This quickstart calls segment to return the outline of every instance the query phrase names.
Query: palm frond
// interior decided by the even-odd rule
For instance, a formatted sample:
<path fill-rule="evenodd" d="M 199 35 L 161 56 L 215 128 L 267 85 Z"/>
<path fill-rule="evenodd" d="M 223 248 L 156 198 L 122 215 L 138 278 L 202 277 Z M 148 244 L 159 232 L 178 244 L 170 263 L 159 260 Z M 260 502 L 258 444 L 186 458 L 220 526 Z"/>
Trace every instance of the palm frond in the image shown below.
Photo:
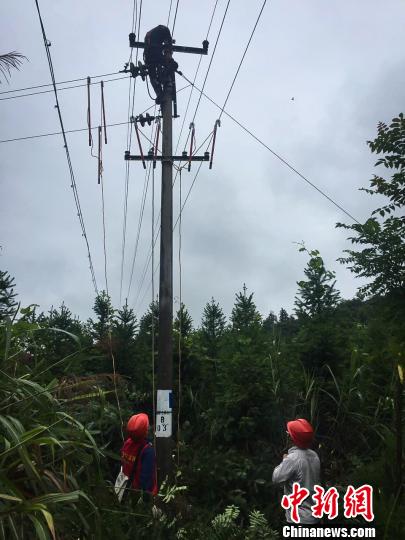
<path fill-rule="evenodd" d="M 24 59 L 27 60 L 25 56 L 13 50 L 12 52 L 0 55 L 0 72 L 4 77 L 7 82 L 11 74 L 11 69 L 15 69 L 19 70 L 22 64 Z"/>

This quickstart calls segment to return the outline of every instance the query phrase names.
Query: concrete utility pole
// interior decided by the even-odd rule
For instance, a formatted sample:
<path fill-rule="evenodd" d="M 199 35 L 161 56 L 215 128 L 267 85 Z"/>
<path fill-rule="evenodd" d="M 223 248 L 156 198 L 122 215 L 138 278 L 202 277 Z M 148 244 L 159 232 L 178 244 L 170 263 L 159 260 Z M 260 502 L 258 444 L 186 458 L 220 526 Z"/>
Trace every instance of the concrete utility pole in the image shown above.
<path fill-rule="evenodd" d="M 172 326 L 173 316 L 173 195 L 172 126 L 172 85 L 170 81 L 165 84 L 162 106 L 163 125 L 162 130 L 162 172 L 161 197 L 160 265 L 159 302 L 159 331 L 157 377 L 157 386 L 158 390 L 156 416 L 156 439 L 157 465 L 160 478 L 170 477 L 172 470 L 172 411 L 173 361 Z M 165 438 L 163 429 L 169 429 L 170 436 Z"/>
<path fill-rule="evenodd" d="M 185 152 L 176 156 L 172 156 L 172 101 L 174 105 L 174 117 L 177 117 L 175 81 L 174 77 L 166 77 L 161 82 L 163 86 L 163 95 L 161 105 L 161 110 L 163 122 L 162 132 L 162 154 L 158 155 L 157 148 L 144 154 L 140 145 L 137 123 L 144 125 L 145 121 L 149 123 L 157 118 L 148 116 L 147 120 L 141 115 L 132 119 L 135 125 L 140 151 L 140 155 L 131 155 L 129 150 L 125 152 L 125 160 L 142 161 L 145 169 L 145 161 L 162 161 L 161 213 L 160 266 L 159 301 L 159 327 L 155 431 L 158 477 L 159 485 L 167 478 L 172 479 L 173 462 L 172 455 L 173 448 L 172 431 L 173 400 L 172 396 L 173 380 L 173 349 L 172 336 L 173 314 L 173 197 L 172 193 L 173 177 L 173 161 L 209 161 L 209 152 L 205 152 L 202 156 L 190 155 Z M 172 45 L 170 50 L 184 53 L 207 54 L 208 50 L 208 42 L 204 40 L 202 48 L 188 47 Z M 133 77 L 140 76 L 144 79 L 148 76 L 147 66 L 130 64 L 125 66 L 124 72 L 130 72 Z M 135 41 L 135 35 L 130 33 L 130 47 L 145 48 L 145 43 Z"/>

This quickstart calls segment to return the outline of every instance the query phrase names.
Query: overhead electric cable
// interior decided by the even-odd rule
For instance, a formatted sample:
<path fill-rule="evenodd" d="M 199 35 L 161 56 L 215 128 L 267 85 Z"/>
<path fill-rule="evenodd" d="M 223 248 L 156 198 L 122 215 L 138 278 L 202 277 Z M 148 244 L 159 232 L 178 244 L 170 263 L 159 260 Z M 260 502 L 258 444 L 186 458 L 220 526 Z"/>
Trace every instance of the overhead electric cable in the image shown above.
<path fill-rule="evenodd" d="M 137 302 L 141 292 L 142 288 L 151 260 L 152 253 L 149 252 L 142 274 L 136 297 L 134 301 L 134 306 L 137 306 Z M 209 139 L 206 151 L 209 148 L 213 134 L 213 132 L 211 132 L 194 152 L 193 155 L 196 154 L 205 143 Z M 198 168 L 192 184 L 194 184 L 199 173 L 201 169 L 203 162 L 201 161 Z M 160 226 L 157 231 L 153 245 L 154 247 L 159 237 L 160 233 Z M 143 296 L 141 302 L 138 304 L 141 305 L 146 294 L 150 287 L 150 282 L 149 285 Z M 189 190 L 186 199 L 181 208 L 184 209 L 185 203 L 186 203 L 190 193 L 190 188 Z M 174 226 L 173 227 L 173 231 L 174 231 L 178 221 L 180 217 L 178 217 Z"/>
<path fill-rule="evenodd" d="M 45 90 L 18 95 L 13 96 L 9 96 L 0 98 L 0 100 L 8 100 L 15 99 L 32 96 L 48 93 L 55 92 L 51 89 L 49 90 Z M 58 91 L 62 91 L 72 89 L 88 86 L 88 82 L 85 83 L 66 87 L 58 88 Z M 110 79 L 103 80 L 104 83 L 116 81 L 131 78 L 127 74 L 122 76 Z M 93 81 L 89 83 L 90 85 L 95 84 L 99 84 L 100 81 Z"/>
<path fill-rule="evenodd" d="M 0 141 L 1 144 L 4 143 L 21 141 L 52 136 L 62 135 L 64 132 L 65 134 L 72 133 L 76 133 L 86 131 L 88 131 L 88 127 L 84 127 L 86 128 L 81 128 L 69 130 L 55 132 L 51 132 L 40 134 L 27 136 L 1 140 Z M 120 122 L 118 123 L 107 124 L 106 127 L 114 127 L 121 126 L 129 124 L 129 122 Z M 92 127 L 92 131 L 98 129 L 96 126 Z"/>
<path fill-rule="evenodd" d="M 266 4 L 268 0 L 264 0 L 256 21 L 248 41 L 237 69 L 229 90 L 223 105 L 219 118 L 220 119 L 222 115 L 224 109 L 227 103 L 233 88 L 241 67 L 246 55 L 248 49 L 252 40 L 254 34 Z"/>
<path fill-rule="evenodd" d="M 46 137 L 50 136 L 54 136 L 63 134 L 63 131 L 57 132 L 50 132 L 46 133 L 20 137 L 2 140 L 0 140 L 0 144 L 3 143 L 14 142 L 26 140 Z M 88 131 L 88 127 L 70 130 L 64 130 L 64 134 L 70 133 L 75 133 L 84 131 Z M 122 122 L 107 124 L 106 127 L 113 127 L 127 125 L 131 123 L 130 121 L 125 121 L 127 122 Z M 146 113 L 156 105 L 152 105 L 139 114 L 142 114 Z M 185 89 L 190 87 L 190 84 L 188 84 L 177 91 L 179 93 Z M 92 130 L 97 128 L 93 126 Z"/>
<path fill-rule="evenodd" d="M 203 82 L 202 89 L 203 91 L 211 68 L 211 67 L 215 54 L 219 39 L 221 35 L 223 27 L 228 10 L 230 4 L 230 0 L 228 0 L 224 13 L 219 30 L 214 47 L 213 53 L 212 53 L 209 65 Z M 199 99 L 197 103 L 195 111 L 193 117 L 192 122 L 194 122 L 196 117 L 197 112 L 200 104 L 202 94 L 200 93 Z"/>
<path fill-rule="evenodd" d="M 192 95 L 195 88 L 191 85 L 191 87 L 185 112 L 183 116 L 183 119 L 175 150 L 175 155 L 177 152 L 183 131 L 191 100 Z M 212 24 L 218 3 L 219 0 L 216 0 L 212 13 L 209 24 L 205 39 L 208 41 L 208 39 Z M 203 56 L 200 55 L 197 67 L 194 76 L 193 83 L 195 83 L 201 64 Z M 186 148 L 187 143 L 186 141 L 185 146 Z"/>
<path fill-rule="evenodd" d="M 273 150 L 257 136 L 228 112 L 194 84 L 186 77 L 182 75 L 185 80 L 191 84 L 209 101 L 248 134 L 271 153 L 273 155 L 283 163 L 291 170 L 328 200 L 351 219 L 356 223 L 360 223 L 360 222 L 316 185 L 294 167 L 285 159 Z"/>
<path fill-rule="evenodd" d="M 98 290 L 95 273 L 90 250 L 89 242 L 87 236 L 77 188 L 75 177 L 66 136 L 61 112 L 58 97 L 52 60 L 49 48 L 50 48 L 50 43 L 47 38 L 38 2 L 38 0 L 35 0 L 45 48 L 53 86 L 56 103 L 56 107 L 63 137 L 65 151 L 69 169 L 71 180 L 71 186 L 73 190 L 75 202 L 83 236 L 86 244 L 89 262 L 89 266 L 96 295 L 98 295 Z"/>
<path fill-rule="evenodd" d="M 204 89 L 211 67 L 222 30 L 226 17 L 230 3 L 230 0 L 228 0 L 221 23 L 215 43 L 213 52 L 211 56 L 210 62 L 203 82 L 203 89 Z M 217 0 L 214 6 L 209 25 L 206 38 L 208 41 L 208 36 L 210 31 L 214 16 L 216 11 L 218 0 Z M 194 124 L 201 100 L 201 94 L 200 94 L 194 113 L 193 118 L 191 123 Z M 179 144 L 181 135 L 183 130 L 185 120 L 185 116 L 184 116 L 182 125 L 178 141 L 176 147 L 176 153 Z M 194 84 L 196 79 L 202 57 L 200 57 L 200 61 L 197 68 L 194 78 Z M 192 91 L 191 89 L 187 106 L 186 113 L 187 113 L 189 104 L 191 99 Z M 190 134 L 189 131 L 184 147 L 184 151 L 186 149 Z M 175 184 L 179 171 L 177 170 L 174 178 L 173 185 Z M 192 84 L 192 89 L 194 87 Z"/>
<path fill-rule="evenodd" d="M 177 0 L 175 12 L 174 17 L 172 29 L 171 33 L 172 37 L 174 35 L 174 31 L 177 17 L 178 8 L 179 4 L 179 0 Z"/>
<path fill-rule="evenodd" d="M 53 86 L 53 83 L 44 84 L 38 85 L 22 88 L 3 91 L 0 92 L 0 96 L 2 94 L 19 92 L 41 88 Z M 75 79 L 57 82 L 56 86 L 64 84 L 68 84 L 76 82 L 85 81 L 87 80 L 87 76 Z M 94 75 L 90 76 L 91 79 L 109 77 L 115 75 L 119 75 L 121 72 L 115 72 L 111 73 L 98 75 Z"/>
<path fill-rule="evenodd" d="M 140 234 L 142 226 L 143 219 L 146 200 L 151 172 L 153 168 L 153 163 L 151 160 L 149 163 L 149 170 L 145 172 L 145 176 L 144 187 L 141 202 L 140 213 L 138 223 L 137 235 L 135 244 L 134 253 L 132 261 L 131 268 L 130 278 L 127 295 L 127 298 L 129 298 L 132 283 L 135 264 L 139 243 Z M 151 139 L 153 141 L 153 132 L 154 124 L 152 124 Z"/>
<path fill-rule="evenodd" d="M 121 260 L 120 281 L 120 293 L 119 297 L 121 305 L 122 297 L 122 291 L 125 260 L 126 237 L 127 221 L 128 199 L 129 188 L 130 166 L 129 162 L 127 160 L 125 163 L 124 200 L 123 223 L 122 246 Z M 138 38 L 139 38 L 141 18 L 142 14 L 142 0 L 141 0 L 139 8 L 139 15 L 137 8 L 137 0 L 134 0 L 133 4 L 132 23 L 132 33 L 134 33 L 137 27 Z M 134 111 L 137 78 L 135 78 L 133 83 L 132 104 L 132 109 L 130 109 L 131 105 L 131 80 L 129 85 L 128 108 L 128 117 L 133 117 Z M 130 150 L 132 139 L 132 130 L 133 126 L 131 121 L 127 130 L 127 150 Z M 133 52 L 133 48 L 131 48 L 129 63 L 132 61 Z M 137 64 L 139 51 L 137 47 L 135 64 Z"/>
<path fill-rule="evenodd" d="M 168 16 L 166 26 L 169 27 L 169 23 L 172 9 L 172 6 L 173 0 L 170 0 L 170 3 Z"/>

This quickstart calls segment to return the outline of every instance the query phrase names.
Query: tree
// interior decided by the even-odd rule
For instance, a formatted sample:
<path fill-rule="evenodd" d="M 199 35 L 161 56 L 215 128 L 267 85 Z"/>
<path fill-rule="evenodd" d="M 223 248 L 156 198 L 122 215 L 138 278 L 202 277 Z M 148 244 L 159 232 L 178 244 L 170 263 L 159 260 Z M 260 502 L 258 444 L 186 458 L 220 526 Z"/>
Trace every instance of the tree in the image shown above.
<path fill-rule="evenodd" d="M 277 317 L 273 311 L 270 311 L 269 315 L 268 316 L 263 322 L 263 328 L 267 331 L 271 333 L 274 331 L 275 326 L 277 323 Z"/>
<path fill-rule="evenodd" d="M 288 322 L 290 318 L 287 311 L 283 308 L 281 308 L 279 314 L 279 323 L 286 323 Z"/>
<path fill-rule="evenodd" d="M 131 375 L 134 373 L 135 357 L 135 339 L 138 326 L 136 317 L 133 309 L 129 308 L 126 302 L 122 309 L 118 310 L 113 322 L 113 328 L 112 332 L 113 340 L 113 347 L 116 359 L 117 367 L 118 372 L 125 375 Z"/>
<path fill-rule="evenodd" d="M 298 281 L 299 290 L 295 299 L 296 311 L 297 315 L 303 317 L 307 316 L 311 317 L 319 315 L 336 306 L 340 298 L 340 294 L 335 288 L 336 281 L 334 272 L 325 269 L 324 262 L 318 250 L 308 251 L 303 244 L 299 251 L 304 251 L 308 253 L 310 259 L 304 271 L 307 281 Z"/>
<path fill-rule="evenodd" d="M 361 251 L 345 250 L 348 256 L 341 258 L 340 262 L 347 264 L 350 270 L 358 276 L 370 281 L 358 290 L 362 296 L 383 295 L 388 303 L 386 311 L 385 324 L 390 358 L 396 358 L 393 367 L 396 389 L 393 396 L 394 406 L 394 422 L 396 426 L 396 492 L 400 492 L 402 484 L 403 470 L 403 418 L 402 414 L 403 378 L 404 320 L 405 278 L 405 218 L 403 210 L 405 203 L 405 119 L 402 112 L 388 125 L 380 121 L 377 127 L 377 137 L 367 143 L 373 153 L 382 154 L 375 164 L 376 167 L 383 166 L 388 170 L 393 171 L 389 180 L 379 175 L 374 175 L 370 182 L 371 187 L 362 190 L 371 195 L 380 195 L 387 198 L 387 203 L 373 211 L 370 218 L 363 224 L 344 225 L 338 222 L 337 226 L 353 231 L 356 235 L 348 238 L 355 245 L 362 246 Z M 396 214 L 402 210 L 402 215 Z"/>
<path fill-rule="evenodd" d="M 344 250 L 349 255 L 338 260 L 348 265 L 349 269 L 358 276 L 371 280 L 366 285 L 360 288 L 360 293 L 366 296 L 377 294 L 386 294 L 394 291 L 403 295 L 405 288 L 405 216 L 394 215 L 397 211 L 403 208 L 405 204 L 405 120 L 402 112 L 388 126 L 384 123 L 380 122 L 377 129 L 378 135 L 374 140 L 367 143 L 373 153 L 384 154 L 376 162 L 375 167 L 382 165 L 393 172 L 390 180 L 378 175 L 374 175 L 370 182 L 371 188 L 362 190 L 371 195 L 380 195 L 385 197 L 389 200 L 381 207 L 373 211 L 371 217 L 363 224 L 357 223 L 349 226 L 338 222 L 337 226 L 353 231 L 354 236 L 348 237 L 352 244 L 363 247 L 360 251 L 353 250 Z"/>
<path fill-rule="evenodd" d="M 236 294 L 236 300 L 231 315 L 231 322 L 233 331 L 238 334 L 244 334 L 249 335 L 253 332 L 254 333 L 261 327 L 261 316 L 257 309 L 253 299 L 254 292 L 247 296 L 247 288 L 244 283 L 243 291 Z"/>
<path fill-rule="evenodd" d="M 135 368 L 135 378 L 137 388 L 145 392 L 150 392 L 152 385 L 151 375 L 152 373 L 152 333 L 154 337 L 153 342 L 154 347 L 155 375 L 156 373 L 156 361 L 158 350 L 159 322 L 159 303 L 157 300 L 150 303 L 148 310 L 140 319 L 139 330 L 136 340 L 137 362 Z"/>
<path fill-rule="evenodd" d="M 14 278 L 11 277 L 7 271 L 0 271 L 0 320 L 3 320 L 6 316 L 10 316 L 14 314 L 16 310 L 18 304 L 15 300 L 17 295 L 14 291 L 15 283 Z"/>
<path fill-rule="evenodd" d="M 191 333 L 192 329 L 192 319 L 187 309 L 182 302 L 180 309 L 177 311 L 176 316 L 174 323 L 174 330 L 177 335 L 180 331 L 183 337 L 187 337 Z"/>
<path fill-rule="evenodd" d="M 73 316 L 71 312 L 63 302 L 59 309 L 51 308 L 48 316 L 40 315 L 37 319 L 38 324 L 44 329 L 48 328 L 49 330 L 41 333 L 36 339 L 37 345 L 42 344 L 40 348 L 46 350 L 46 357 L 48 362 L 52 363 L 52 360 L 57 361 L 77 351 L 83 344 L 83 327 L 78 318 Z M 52 372 L 56 375 L 64 373 L 66 368 L 71 368 L 71 363 L 66 364 L 62 363 L 55 368 Z M 74 368 L 76 372 L 80 361 L 80 355 L 75 358 Z M 74 338 L 66 333 L 73 334 Z M 37 347 L 37 354 L 39 352 Z M 62 332 L 57 331 L 62 330 Z"/>
<path fill-rule="evenodd" d="M 102 344 L 107 338 L 112 326 L 114 312 L 109 295 L 104 291 L 103 291 L 97 295 L 94 303 L 93 310 L 97 316 L 96 320 L 89 319 L 88 323 L 89 325 L 91 335 L 97 343 Z"/>
<path fill-rule="evenodd" d="M 300 325 L 296 343 L 300 359 L 305 367 L 312 372 L 319 374 L 325 365 L 334 367 L 340 363 L 343 355 L 338 342 L 338 333 L 333 315 L 340 298 L 340 294 L 335 288 L 336 281 L 334 272 L 326 270 L 324 263 L 319 251 L 315 250 L 308 251 L 302 244 L 299 251 L 305 251 L 310 258 L 304 271 L 307 281 L 302 280 L 297 283 L 299 288 L 295 299 L 296 311 Z"/>
<path fill-rule="evenodd" d="M 206 304 L 203 313 L 201 329 L 202 344 L 206 349 L 209 357 L 213 358 L 217 356 L 220 345 L 220 341 L 224 334 L 225 330 L 226 319 L 222 309 L 219 304 L 220 303 L 215 302 L 214 298 L 211 298 L 211 301 Z"/>

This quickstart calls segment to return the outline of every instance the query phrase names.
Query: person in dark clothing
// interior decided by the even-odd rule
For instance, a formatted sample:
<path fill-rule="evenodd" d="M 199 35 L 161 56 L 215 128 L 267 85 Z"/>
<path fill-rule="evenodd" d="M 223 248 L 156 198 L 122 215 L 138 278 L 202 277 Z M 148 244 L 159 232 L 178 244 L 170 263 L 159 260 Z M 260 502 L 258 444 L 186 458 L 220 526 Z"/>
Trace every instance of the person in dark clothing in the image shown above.
<path fill-rule="evenodd" d="M 130 479 L 131 473 L 134 466 L 135 460 L 137 460 L 135 473 L 130 488 L 144 491 L 152 495 L 156 495 L 158 491 L 157 485 L 156 464 L 156 460 L 155 451 L 151 444 L 146 438 L 149 427 L 149 420 L 147 414 L 141 413 L 131 417 L 128 422 L 127 427 L 128 436 L 121 450 L 122 473 Z"/>
<path fill-rule="evenodd" d="M 178 64 L 172 59 L 172 37 L 169 29 L 163 25 L 159 25 L 147 32 L 144 41 L 145 45 L 144 52 L 144 58 L 145 64 L 148 69 L 149 77 L 153 88 L 156 94 L 156 103 L 162 103 L 164 84 L 169 78 L 174 76 L 174 72 L 178 69 Z"/>

